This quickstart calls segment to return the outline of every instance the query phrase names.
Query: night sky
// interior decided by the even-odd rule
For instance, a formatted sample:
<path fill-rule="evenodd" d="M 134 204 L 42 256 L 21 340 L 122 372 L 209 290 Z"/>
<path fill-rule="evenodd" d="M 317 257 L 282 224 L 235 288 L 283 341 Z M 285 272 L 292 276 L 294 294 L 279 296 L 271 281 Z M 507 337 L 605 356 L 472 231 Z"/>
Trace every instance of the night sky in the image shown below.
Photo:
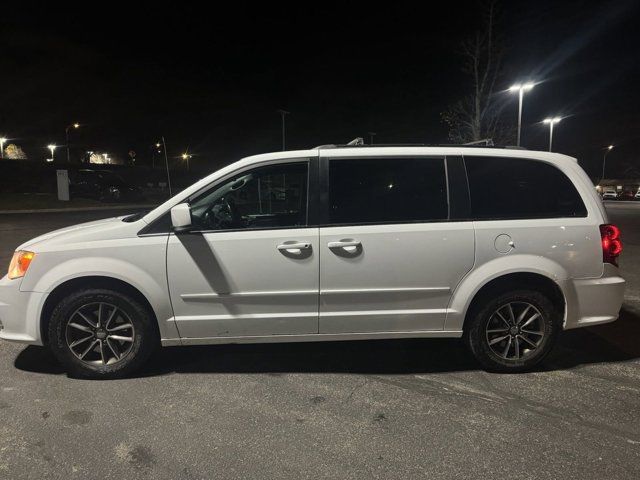
<path fill-rule="evenodd" d="M 468 91 L 470 81 L 460 72 L 459 42 L 480 26 L 481 2 L 421 2 L 411 6 L 393 2 L 383 7 L 371 2 L 356 7 L 325 2 L 296 7 L 240 5 L 233 10 L 208 3 L 209 9 L 180 2 L 165 8 L 159 1 L 143 7 L 110 2 L 61 7 L 57 1 L 47 6 L 5 6 L 1 32 L 0 133 L 23 147 L 32 159 L 45 158 L 47 143 L 64 144 L 64 126 L 77 121 L 83 126 L 73 133 L 73 143 L 87 150 L 106 151 L 123 158 L 131 148 L 138 153 L 138 163 L 150 163 L 150 146 L 164 134 L 171 157 L 187 149 L 194 154 L 193 168 L 208 170 L 250 154 L 281 149 L 279 107 L 292 112 L 287 119 L 287 149 L 305 148 L 327 143 L 342 143 L 375 130 L 377 143 L 446 143 L 448 131 L 439 114 Z M 616 172 L 640 162 L 640 14 L 639 2 L 503 1 L 500 28 L 506 51 L 502 89 L 522 79 L 541 82 L 525 97 L 523 147 L 546 150 L 549 129 L 538 122 L 550 115 L 567 116 L 556 129 L 554 150 L 579 157 L 587 172 L 596 177 L 604 145 L 616 144 L 607 161 Z M 517 97 L 501 92 L 509 103 L 507 119 L 517 120 Z"/>

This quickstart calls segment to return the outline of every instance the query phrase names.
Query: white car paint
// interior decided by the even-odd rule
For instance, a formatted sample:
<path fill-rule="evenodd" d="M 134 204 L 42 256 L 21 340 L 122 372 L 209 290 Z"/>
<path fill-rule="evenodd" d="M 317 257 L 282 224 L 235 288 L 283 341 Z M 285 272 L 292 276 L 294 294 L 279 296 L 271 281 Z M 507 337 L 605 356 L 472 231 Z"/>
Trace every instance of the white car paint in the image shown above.
<path fill-rule="evenodd" d="M 558 154 L 520 150 L 449 147 L 378 147 L 279 152 L 245 158 L 206 177 L 130 224 L 117 218 L 68 227 L 36 238 L 17 247 L 37 253 L 24 278 L 11 280 L 6 276 L 0 280 L 0 338 L 42 345 L 41 324 L 42 309 L 48 296 L 59 286 L 72 279 L 98 276 L 116 278 L 136 288 L 149 302 L 158 321 L 162 345 L 333 340 L 381 338 L 461 336 L 465 315 L 475 294 L 490 281 L 508 273 L 523 272 L 537 273 L 554 281 L 562 291 L 566 305 L 564 329 L 616 320 L 622 301 L 624 282 L 615 266 L 602 263 L 599 226 L 607 222 L 606 212 L 588 177 L 573 158 Z M 538 220 L 439 222 L 392 225 L 313 227 L 273 230 L 216 232 L 190 238 L 174 234 L 140 234 L 141 230 L 202 189 L 255 166 L 314 157 L 364 157 L 374 154 L 378 156 L 470 155 L 528 158 L 555 165 L 571 179 L 589 211 L 587 217 Z M 334 243 L 358 241 L 366 254 L 351 258 L 334 254 L 336 249 L 349 253 L 356 245 Z M 282 247 L 288 242 L 296 242 L 294 248 Z M 309 253 L 299 258 L 300 248 Z"/>

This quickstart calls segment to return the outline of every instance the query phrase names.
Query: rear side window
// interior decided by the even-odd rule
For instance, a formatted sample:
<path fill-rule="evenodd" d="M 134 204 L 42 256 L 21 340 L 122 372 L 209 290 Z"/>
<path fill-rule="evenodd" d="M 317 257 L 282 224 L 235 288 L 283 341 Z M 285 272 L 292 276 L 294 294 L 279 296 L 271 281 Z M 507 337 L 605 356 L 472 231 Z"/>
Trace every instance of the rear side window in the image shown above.
<path fill-rule="evenodd" d="M 553 165 L 538 161 L 516 158 L 492 157 L 464 157 L 469 181 L 472 214 L 475 219 L 515 219 L 571 217 L 585 217 L 587 213 L 583 201 L 572 183 L 565 174 Z"/>
<path fill-rule="evenodd" d="M 396 223 L 447 220 L 448 216 L 446 177 L 444 159 L 434 158 L 377 158 L 375 159 L 337 159 L 329 161 L 329 220 L 331 224 Z"/>

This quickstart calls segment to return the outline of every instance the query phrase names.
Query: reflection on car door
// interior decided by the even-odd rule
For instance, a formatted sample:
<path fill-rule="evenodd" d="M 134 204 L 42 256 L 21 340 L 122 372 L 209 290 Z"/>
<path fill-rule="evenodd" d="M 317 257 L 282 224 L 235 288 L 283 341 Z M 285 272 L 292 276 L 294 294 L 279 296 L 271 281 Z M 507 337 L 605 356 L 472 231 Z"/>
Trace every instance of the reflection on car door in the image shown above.
<path fill-rule="evenodd" d="M 169 236 L 167 263 L 170 294 L 177 325 L 182 338 L 203 338 L 233 336 L 257 336 L 318 333 L 318 242 L 318 227 L 308 227 L 308 185 L 317 178 L 309 178 L 309 161 L 299 159 L 266 167 L 258 167 L 221 182 L 191 201 L 193 220 L 201 223 L 201 231 Z"/>
<path fill-rule="evenodd" d="M 472 222 L 449 221 L 449 207 L 444 158 L 387 158 L 337 157 L 340 152 L 322 152 L 321 167 L 321 196 L 325 198 L 326 224 L 320 231 L 320 333 L 393 332 L 436 330 L 443 329 L 449 301 L 453 291 L 462 278 L 472 268 L 474 257 L 474 235 Z"/>

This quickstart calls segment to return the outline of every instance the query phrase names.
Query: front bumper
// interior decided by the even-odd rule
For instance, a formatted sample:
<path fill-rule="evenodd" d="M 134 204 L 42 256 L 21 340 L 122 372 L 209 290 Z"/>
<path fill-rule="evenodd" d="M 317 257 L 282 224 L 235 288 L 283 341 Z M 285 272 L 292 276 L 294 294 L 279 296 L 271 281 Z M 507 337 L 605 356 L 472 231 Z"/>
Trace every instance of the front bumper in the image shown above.
<path fill-rule="evenodd" d="M 11 280 L 5 275 L 0 281 L 0 325 L 0 339 L 37 345 L 42 345 L 39 325 L 40 313 L 46 297 L 47 293 L 27 292 L 20 291 L 21 279 Z"/>
<path fill-rule="evenodd" d="M 564 328 L 569 329 L 612 322 L 617 319 L 624 299 L 625 281 L 619 274 L 619 268 L 605 263 L 603 277 L 591 279 L 580 279 L 568 281 L 565 292 L 565 296 L 567 303 L 567 312 Z"/>

